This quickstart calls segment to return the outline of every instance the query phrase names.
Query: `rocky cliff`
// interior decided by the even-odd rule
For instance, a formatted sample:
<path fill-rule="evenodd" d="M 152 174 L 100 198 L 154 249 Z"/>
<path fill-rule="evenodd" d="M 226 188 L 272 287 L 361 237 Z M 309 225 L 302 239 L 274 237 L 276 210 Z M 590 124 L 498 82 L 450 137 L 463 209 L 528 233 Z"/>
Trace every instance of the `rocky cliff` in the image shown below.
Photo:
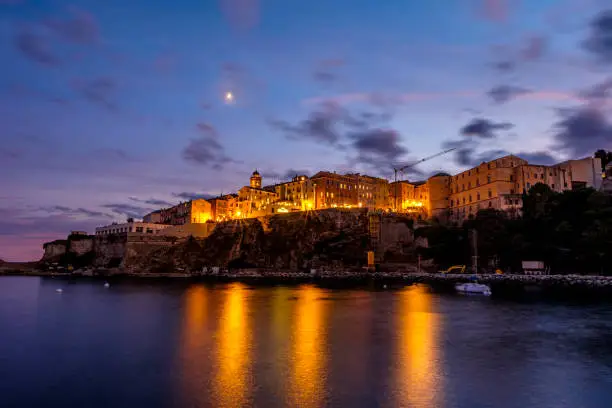
<path fill-rule="evenodd" d="M 414 241 L 410 222 L 404 219 L 379 217 L 378 225 L 373 227 L 371 219 L 365 210 L 326 210 L 317 212 L 285 214 L 262 218 L 219 223 L 210 236 L 201 240 L 193 238 L 170 247 L 161 248 L 154 251 L 144 251 L 139 255 L 133 252 L 123 265 L 132 273 L 146 272 L 199 271 L 205 266 L 215 266 L 239 268 L 266 268 L 279 270 L 306 271 L 315 268 L 351 270 L 364 267 L 367 257 L 366 252 L 373 249 L 380 253 L 379 262 L 391 256 L 394 262 L 411 262 L 414 258 Z"/>

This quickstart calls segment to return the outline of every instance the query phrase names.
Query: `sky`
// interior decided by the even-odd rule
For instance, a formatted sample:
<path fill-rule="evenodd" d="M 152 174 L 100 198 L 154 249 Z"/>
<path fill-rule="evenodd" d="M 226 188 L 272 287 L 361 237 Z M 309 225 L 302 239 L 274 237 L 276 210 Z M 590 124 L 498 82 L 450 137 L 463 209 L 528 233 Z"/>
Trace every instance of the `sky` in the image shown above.
<path fill-rule="evenodd" d="M 391 178 L 393 169 L 450 148 L 455 150 L 412 168 L 404 177 L 416 181 L 438 171 L 456 172 L 500 155 L 514 153 L 538 165 L 591 155 L 597 148 L 612 149 L 612 9 L 607 0 L 311 0 L 104 0 L 0 0 L 0 260 L 19 261 L 40 259 L 44 242 L 65 237 L 71 229 L 93 232 L 93 228 L 193 198 L 232 192 L 246 184 L 252 171 L 258 169 L 267 185 L 283 181 L 298 173 L 313 174 L 320 170 L 363 173 Z M 229 104 L 224 96 L 229 91 L 233 97 Z"/>

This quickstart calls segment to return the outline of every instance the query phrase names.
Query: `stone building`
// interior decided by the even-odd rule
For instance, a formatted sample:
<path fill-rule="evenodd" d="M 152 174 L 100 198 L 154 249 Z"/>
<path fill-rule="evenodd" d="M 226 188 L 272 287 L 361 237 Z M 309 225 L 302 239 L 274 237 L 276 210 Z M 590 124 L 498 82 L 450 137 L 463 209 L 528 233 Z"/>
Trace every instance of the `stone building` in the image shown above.
<path fill-rule="evenodd" d="M 315 209 L 342 207 L 347 208 L 359 207 L 375 209 L 387 209 L 389 206 L 389 184 L 387 180 L 360 174 L 358 173 L 340 174 L 322 171 L 315 174 L 311 179 L 313 184 L 314 202 Z"/>
<path fill-rule="evenodd" d="M 262 188 L 262 178 L 256 169 L 250 178 L 250 185 L 242 187 L 238 192 L 238 208 L 233 218 L 248 218 L 256 215 L 254 214 L 265 210 L 266 206 L 278 201 L 278 195 L 273 188 Z"/>
<path fill-rule="evenodd" d="M 211 208 L 213 220 L 218 221 L 222 221 L 235 218 L 236 214 L 239 210 L 238 201 L 238 194 L 225 194 L 227 195 L 222 195 L 209 200 L 211 204 Z"/>
<path fill-rule="evenodd" d="M 113 223 L 109 225 L 95 228 L 95 236 L 108 235 L 118 235 L 130 233 L 155 234 L 159 234 L 162 231 L 171 226 L 157 223 L 137 222 L 129 222 L 125 223 Z"/>
<path fill-rule="evenodd" d="M 304 211 L 314 209 L 314 188 L 313 181 L 305 175 L 295 175 L 291 181 L 278 184 L 274 186 L 280 203 L 284 204 L 284 207 L 279 208 L 286 208 L 290 211 Z"/>
<path fill-rule="evenodd" d="M 529 164 L 526 160 L 511 154 L 479 165 L 452 176 L 445 173 L 437 173 L 426 181 L 417 182 L 399 181 L 390 184 L 390 200 L 394 209 L 399 212 L 412 213 L 419 217 L 435 217 L 442 221 L 447 220 L 460 222 L 475 214 L 481 209 L 489 208 L 506 211 L 511 217 L 521 215 L 523 193 L 528 191 L 537 183 L 547 184 L 555 192 L 584 187 L 600 188 L 601 178 L 597 170 L 601 165 L 598 158 L 588 158 L 573 160 L 550 166 Z"/>
<path fill-rule="evenodd" d="M 181 203 L 172 207 L 160 210 L 159 215 L 162 224 L 175 225 L 181 225 L 193 223 L 204 223 L 212 219 L 212 212 L 211 203 L 204 199 L 196 199 Z"/>

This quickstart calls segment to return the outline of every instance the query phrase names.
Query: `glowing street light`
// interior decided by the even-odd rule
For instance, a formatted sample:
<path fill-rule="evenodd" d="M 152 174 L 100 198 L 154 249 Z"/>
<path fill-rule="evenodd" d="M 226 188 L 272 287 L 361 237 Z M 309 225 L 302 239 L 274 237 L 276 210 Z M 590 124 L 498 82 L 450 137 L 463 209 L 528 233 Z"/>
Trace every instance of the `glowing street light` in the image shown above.
<path fill-rule="evenodd" d="M 234 100 L 234 96 L 232 92 L 230 91 L 229 91 L 225 93 L 224 98 L 225 102 L 229 104 L 233 102 Z"/>

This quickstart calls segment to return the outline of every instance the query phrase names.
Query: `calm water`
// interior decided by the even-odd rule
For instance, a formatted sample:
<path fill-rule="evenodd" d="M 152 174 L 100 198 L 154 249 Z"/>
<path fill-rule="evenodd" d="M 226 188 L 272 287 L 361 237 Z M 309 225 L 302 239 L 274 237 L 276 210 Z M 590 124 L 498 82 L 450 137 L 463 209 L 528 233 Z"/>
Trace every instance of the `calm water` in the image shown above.
<path fill-rule="evenodd" d="M 612 307 L 500 302 L 489 299 L 431 294 L 425 288 L 413 287 L 393 291 L 331 290 L 309 285 L 286 287 L 253 287 L 243 284 L 153 284 L 120 282 L 105 290 L 101 282 L 70 283 L 51 279 L 4 277 L 0 279 L 0 407 L 325 407 L 611 407 L 612 394 Z"/>

